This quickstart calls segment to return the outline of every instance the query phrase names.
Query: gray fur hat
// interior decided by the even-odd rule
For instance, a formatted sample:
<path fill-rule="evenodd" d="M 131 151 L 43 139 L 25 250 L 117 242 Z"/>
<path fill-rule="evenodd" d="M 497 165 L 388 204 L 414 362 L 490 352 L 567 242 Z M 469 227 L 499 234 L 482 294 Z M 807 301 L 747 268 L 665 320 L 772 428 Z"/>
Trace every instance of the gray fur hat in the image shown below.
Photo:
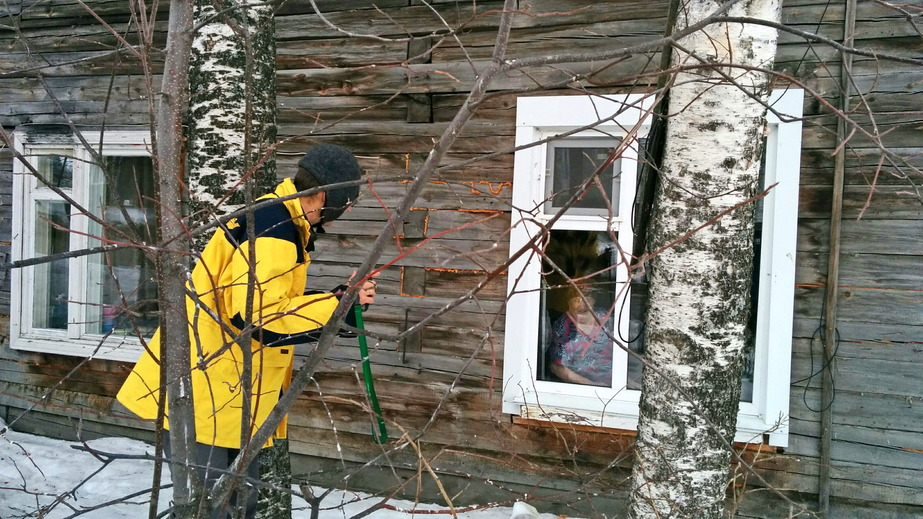
<path fill-rule="evenodd" d="M 358 180 L 361 178 L 362 170 L 355 156 L 345 148 L 330 144 L 321 144 L 313 146 L 299 161 L 298 165 L 306 170 L 322 185 L 334 184 Z M 334 220 L 340 216 L 359 195 L 359 185 L 337 188 L 326 191 L 326 201 L 322 213 L 322 222 L 328 222 Z"/>

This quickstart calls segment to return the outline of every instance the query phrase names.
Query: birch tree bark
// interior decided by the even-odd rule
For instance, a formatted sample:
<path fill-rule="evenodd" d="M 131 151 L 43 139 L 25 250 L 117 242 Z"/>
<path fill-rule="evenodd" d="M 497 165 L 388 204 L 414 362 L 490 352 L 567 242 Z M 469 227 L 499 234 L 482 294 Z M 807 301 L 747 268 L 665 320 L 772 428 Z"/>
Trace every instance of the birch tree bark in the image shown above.
<path fill-rule="evenodd" d="M 650 304 L 647 320 L 646 365 L 644 369 L 630 512 L 632 518 L 723 518 L 725 493 L 729 481 L 730 443 L 734 438 L 739 400 L 745 324 L 749 306 L 753 251 L 753 204 L 740 205 L 757 192 L 769 76 L 755 69 L 770 69 L 776 47 L 777 31 L 762 26 L 735 24 L 715 24 L 680 41 L 674 53 L 673 66 L 691 67 L 678 74 L 671 92 L 663 169 L 650 230 L 650 251 L 659 249 L 725 211 L 730 213 L 650 260 Z M 732 5 L 727 14 L 780 21 L 780 0 L 745 0 Z M 722 5 L 714 0 L 684 0 L 678 13 L 677 32 L 709 16 Z"/>
<path fill-rule="evenodd" d="M 271 6 L 263 2 L 227 0 L 223 1 L 197 0 L 195 10 L 196 25 L 200 27 L 194 40 L 190 68 L 190 116 L 188 122 L 188 169 L 187 176 L 193 213 L 225 214 L 240 208 L 247 201 L 243 181 L 253 170 L 254 192 L 260 194 L 271 190 L 276 180 L 275 157 L 273 151 L 277 130 L 276 123 L 275 32 Z"/>
<path fill-rule="evenodd" d="M 232 212 L 272 189 L 276 182 L 276 168 L 274 146 L 277 132 L 276 119 L 275 32 L 272 5 L 250 0 L 196 0 L 195 23 L 200 27 L 193 44 L 190 66 L 190 115 L 188 125 L 188 184 L 194 221 L 203 221 L 213 216 Z M 260 489 L 258 512 L 259 519 L 286 518 L 291 517 L 291 473 L 286 440 L 277 440 L 274 447 L 264 454 L 267 462 L 261 471 L 262 481 L 270 486 Z M 203 235 L 196 243 L 195 250 L 201 250 L 209 236 Z M 241 343 L 249 343 L 249 338 L 244 336 Z M 244 444 L 250 440 L 247 436 L 241 439 Z M 252 387 L 245 379 L 243 387 Z M 253 377 L 245 370 L 244 378 Z M 242 430 L 250 430 L 242 424 Z"/>

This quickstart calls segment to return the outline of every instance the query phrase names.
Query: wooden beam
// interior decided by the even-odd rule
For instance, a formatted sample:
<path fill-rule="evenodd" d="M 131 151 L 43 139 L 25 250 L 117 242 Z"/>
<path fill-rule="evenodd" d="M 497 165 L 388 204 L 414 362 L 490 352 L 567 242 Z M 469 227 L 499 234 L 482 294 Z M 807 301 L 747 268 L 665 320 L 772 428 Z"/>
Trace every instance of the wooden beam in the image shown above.
<path fill-rule="evenodd" d="M 833 403 L 835 392 L 833 374 L 837 343 L 837 332 L 836 328 L 840 249 L 840 228 L 842 220 L 843 198 L 845 171 L 845 146 L 839 145 L 846 140 L 846 124 L 842 117 L 837 120 L 837 143 L 839 147 L 835 159 L 834 182 L 832 198 L 830 233 L 830 247 L 828 264 L 827 285 L 824 310 L 824 359 L 822 384 L 821 433 L 818 504 L 823 517 L 829 517 L 831 485 L 831 461 L 833 418 Z M 841 54 L 842 64 L 840 81 L 841 87 L 840 109 L 845 113 L 849 111 L 852 59 L 851 55 L 845 52 Z M 856 12 L 856 0 L 847 0 L 843 40 L 844 45 L 851 46 L 855 32 Z"/>

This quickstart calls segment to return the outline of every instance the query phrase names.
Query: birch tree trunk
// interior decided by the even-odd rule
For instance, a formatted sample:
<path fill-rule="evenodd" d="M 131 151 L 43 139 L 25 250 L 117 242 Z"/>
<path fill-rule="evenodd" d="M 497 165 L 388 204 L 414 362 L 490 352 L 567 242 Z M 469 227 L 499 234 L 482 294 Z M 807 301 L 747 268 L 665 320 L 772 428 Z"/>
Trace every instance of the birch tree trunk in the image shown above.
<path fill-rule="evenodd" d="M 723 518 L 726 491 L 730 476 L 730 444 L 734 438 L 739 401 L 745 325 L 749 306 L 753 253 L 753 204 L 746 204 L 650 260 L 650 304 L 647 320 L 646 365 L 644 369 L 630 512 L 632 518 Z M 777 31 L 757 25 L 716 24 L 679 42 L 672 64 L 694 68 L 678 74 L 670 94 L 670 108 L 661 181 L 656 196 L 650 235 L 650 250 L 657 250 L 756 194 L 765 121 L 764 101 L 769 97 L 768 76 L 749 67 L 770 69 L 775 52 Z M 744 0 L 731 7 L 728 15 L 780 21 L 780 0 Z M 709 0 L 684 0 L 679 12 L 677 31 L 702 20 L 719 8 L 720 2 Z"/>
<path fill-rule="evenodd" d="M 193 212 L 225 214 L 238 209 L 247 202 L 243 179 L 253 170 L 254 193 L 263 194 L 275 186 L 276 174 L 274 147 L 277 132 L 276 121 L 275 34 L 272 7 L 265 2 L 228 0 L 222 1 L 196 0 L 195 21 L 200 28 L 195 37 L 190 65 L 190 115 L 188 123 L 188 181 Z"/>
<path fill-rule="evenodd" d="M 188 184 L 191 196 L 191 208 L 197 222 L 234 211 L 272 189 L 276 182 L 276 170 L 274 148 L 277 130 L 276 121 L 275 31 L 272 6 L 263 2 L 226 0 L 222 1 L 196 0 L 195 23 L 201 27 L 194 42 L 190 67 L 191 98 L 188 131 Z M 268 463 L 261 467 L 263 481 L 271 486 L 261 488 L 257 516 L 261 519 L 291 517 L 291 472 L 286 441 L 278 440 L 270 452 L 264 454 Z M 200 251 L 209 236 L 204 235 L 195 246 Z M 248 380 L 243 380 L 243 388 L 252 387 Z M 253 378 L 246 368 L 244 378 Z M 240 340 L 248 344 L 249 337 Z M 244 421 L 250 421 L 245 412 Z M 242 348 L 246 354 L 250 348 Z"/>

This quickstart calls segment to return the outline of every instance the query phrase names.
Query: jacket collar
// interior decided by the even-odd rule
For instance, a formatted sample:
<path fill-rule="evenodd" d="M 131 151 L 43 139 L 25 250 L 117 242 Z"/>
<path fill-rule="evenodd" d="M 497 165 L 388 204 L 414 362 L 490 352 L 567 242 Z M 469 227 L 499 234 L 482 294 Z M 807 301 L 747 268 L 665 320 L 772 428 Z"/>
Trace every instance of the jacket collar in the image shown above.
<path fill-rule="evenodd" d="M 299 230 L 305 246 L 309 245 L 312 234 L 311 226 L 306 217 L 298 197 L 283 201 L 283 204 L 286 208 L 291 216 L 294 223 Z M 298 192 L 291 178 L 285 178 L 281 183 L 277 185 L 273 193 L 274 196 L 280 198 L 293 195 Z"/>

